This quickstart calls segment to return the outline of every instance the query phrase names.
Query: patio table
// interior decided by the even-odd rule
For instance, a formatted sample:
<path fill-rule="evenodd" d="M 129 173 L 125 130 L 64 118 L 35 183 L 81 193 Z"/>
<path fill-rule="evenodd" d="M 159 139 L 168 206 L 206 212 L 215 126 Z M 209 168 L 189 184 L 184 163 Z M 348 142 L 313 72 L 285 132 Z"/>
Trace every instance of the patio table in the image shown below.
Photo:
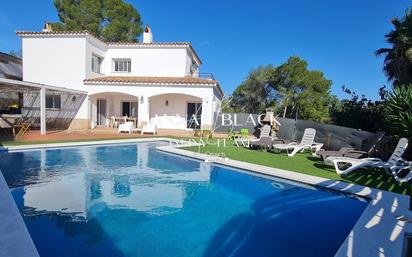
<path fill-rule="evenodd" d="M 22 115 L 20 114 L 2 114 L 0 117 L 4 120 L 11 125 L 15 125 L 18 119 L 22 118 Z"/>
<path fill-rule="evenodd" d="M 131 117 L 124 117 L 125 121 L 125 122 L 132 121 L 134 124 L 136 128 L 138 124 L 137 125 L 138 119 L 137 118 Z"/>

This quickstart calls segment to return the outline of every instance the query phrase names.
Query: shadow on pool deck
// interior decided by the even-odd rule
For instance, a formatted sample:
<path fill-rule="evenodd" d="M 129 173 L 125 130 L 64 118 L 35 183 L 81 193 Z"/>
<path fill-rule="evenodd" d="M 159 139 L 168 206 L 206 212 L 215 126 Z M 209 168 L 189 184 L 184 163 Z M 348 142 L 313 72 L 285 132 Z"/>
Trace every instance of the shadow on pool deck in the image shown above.
<path fill-rule="evenodd" d="M 391 192 L 398 193 L 410 196 L 412 195 L 412 183 L 400 183 L 396 181 L 393 177 L 386 174 L 383 169 L 369 169 L 363 168 L 350 173 L 341 177 L 344 181 L 369 187 L 376 188 L 387 191 Z M 333 167 L 326 165 L 317 157 L 308 156 L 307 159 L 313 162 L 313 166 L 320 169 L 334 173 L 335 171 Z"/>

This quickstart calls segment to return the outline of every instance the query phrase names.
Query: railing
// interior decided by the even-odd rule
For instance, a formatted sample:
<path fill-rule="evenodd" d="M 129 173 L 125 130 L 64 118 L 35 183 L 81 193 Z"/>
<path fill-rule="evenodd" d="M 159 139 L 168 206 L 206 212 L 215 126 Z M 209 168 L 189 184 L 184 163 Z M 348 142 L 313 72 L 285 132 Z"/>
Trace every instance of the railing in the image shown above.
<path fill-rule="evenodd" d="M 215 80 L 215 79 L 212 73 L 193 73 L 192 76 L 198 78 L 208 79 L 211 80 Z"/>

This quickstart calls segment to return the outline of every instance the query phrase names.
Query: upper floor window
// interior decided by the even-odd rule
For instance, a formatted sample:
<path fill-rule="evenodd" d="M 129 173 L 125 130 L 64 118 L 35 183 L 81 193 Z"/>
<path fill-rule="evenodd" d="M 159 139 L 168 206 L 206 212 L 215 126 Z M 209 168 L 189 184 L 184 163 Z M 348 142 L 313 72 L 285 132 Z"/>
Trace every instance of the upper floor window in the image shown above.
<path fill-rule="evenodd" d="M 190 67 L 190 71 L 191 75 L 196 75 L 198 72 L 198 65 L 193 61 Z"/>
<path fill-rule="evenodd" d="M 59 95 L 46 95 L 46 108 L 49 109 L 61 109 L 61 96 Z"/>
<path fill-rule="evenodd" d="M 131 71 L 131 59 L 113 59 L 113 71 L 116 72 L 125 72 L 130 73 Z"/>
<path fill-rule="evenodd" d="M 92 71 L 97 73 L 101 73 L 101 66 L 103 58 L 100 57 L 94 54 L 92 56 L 91 67 Z"/>

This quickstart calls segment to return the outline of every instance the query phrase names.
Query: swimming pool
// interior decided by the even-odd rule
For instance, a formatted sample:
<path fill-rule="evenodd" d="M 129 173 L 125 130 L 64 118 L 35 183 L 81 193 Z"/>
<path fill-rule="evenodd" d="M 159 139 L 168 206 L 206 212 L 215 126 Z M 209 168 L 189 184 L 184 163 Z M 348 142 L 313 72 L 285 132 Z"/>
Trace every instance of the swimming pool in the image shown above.
<path fill-rule="evenodd" d="M 41 256 L 243 256 L 333 256 L 341 245 L 367 205 L 366 201 L 347 195 L 277 179 L 258 176 L 227 167 L 203 162 L 157 151 L 156 146 L 168 144 L 164 142 L 152 142 L 123 145 L 96 146 L 15 152 L 0 155 L 0 167 L 32 238 Z"/>

